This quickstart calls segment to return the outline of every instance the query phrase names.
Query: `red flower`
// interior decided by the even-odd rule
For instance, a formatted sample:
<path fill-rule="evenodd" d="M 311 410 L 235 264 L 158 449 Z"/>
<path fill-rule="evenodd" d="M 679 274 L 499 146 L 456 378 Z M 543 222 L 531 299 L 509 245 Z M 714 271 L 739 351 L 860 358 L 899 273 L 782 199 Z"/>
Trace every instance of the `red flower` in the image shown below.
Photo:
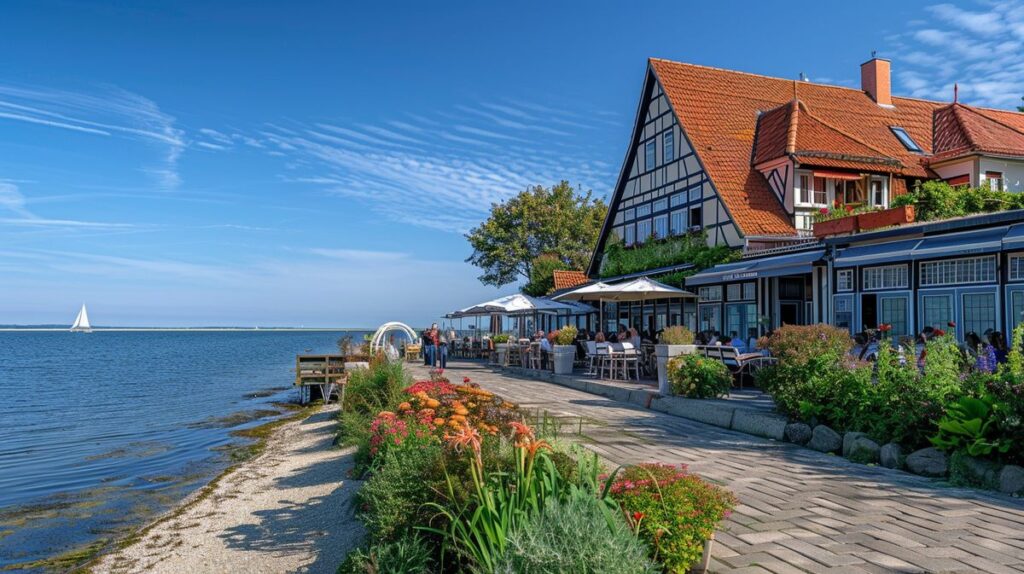
<path fill-rule="evenodd" d="M 953 321 L 949 321 L 946 325 L 950 328 L 954 328 L 956 327 L 956 323 Z"/>
<path fill-rule="evenodd" d="M 826 208 L 821 208 L 819 211 L 820 213 L 824 215 L 829 213 L 829 210 Z"/>
<path fill-rule="evenodd" d="M 846 205 L 845 208 L 848 213 L 852 213 L 854 209 L 853 206 L 849 205 Z"/>
<path fill-rule="evenodd" d="M 933 332 L 935 337 L 936 336 L 943 336 L 946 334 L 944 330 L 940 329 L 936 329 Z"/>
<path fill-rule="evenodd" d="M 637 511 L 635 512 L 634 512 L 632 516 L 634 521 L 638 522 L 644 518 L 644 513 Z"/>
<path fill-rule="evenodd" d="M 469 378 L 468 376 L 463 378 L 463 383 L 465 384 L 469 384 L 471 381 L 470 376 Z"/>
<path fill-rule="evenodd" d="M 892 325 L 890 324 L 884 324 L 884 323 L 879 325 L 878 330 L 883 332 L 887 332 L 892 330 Z"/>

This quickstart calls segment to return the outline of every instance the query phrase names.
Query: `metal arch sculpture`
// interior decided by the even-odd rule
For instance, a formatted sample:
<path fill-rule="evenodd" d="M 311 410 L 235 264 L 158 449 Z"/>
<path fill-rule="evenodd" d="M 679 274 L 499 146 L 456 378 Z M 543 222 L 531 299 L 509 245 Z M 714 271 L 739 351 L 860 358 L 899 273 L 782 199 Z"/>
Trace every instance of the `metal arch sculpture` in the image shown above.
<path fill-rule="evenodd" d="M 410 341 L 415 341 L 418 336 L 414 330 L 406 324 L 399 322 L 387 322 L 380 326 L 374 334 L 371 340 L 370 347 L 371 353 L 376 353 L 385 349 L 387 342 L 385 336 L 392 331 L 399 331 L 404 333 L 409 337 Z"/>

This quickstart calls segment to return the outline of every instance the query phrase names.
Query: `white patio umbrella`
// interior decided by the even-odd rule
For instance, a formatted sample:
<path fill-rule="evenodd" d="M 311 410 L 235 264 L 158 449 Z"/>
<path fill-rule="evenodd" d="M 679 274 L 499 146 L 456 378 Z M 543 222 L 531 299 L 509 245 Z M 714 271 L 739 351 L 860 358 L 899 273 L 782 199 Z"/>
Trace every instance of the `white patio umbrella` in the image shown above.
<path fill-rule="evenodd" d="M 603 299 L 600 293 L 611 286 L 607 284 L 599 281 L 561 294 L 552 298 L 556 300 L 575 301 L 598 301 L 599 305 L 599 331 L 604 331 L 603 316 Z"/>
<path fill-rule="evenodd" d="M 647 300 L 652 300 L 672 298 L 690 298 L 697 297 L 693 293 L 658 282 L 645 277 L 642 277 L 615 284 L 607 284 L 600 282 L 585 286 L 556 297 L 556 299 L 585 300 L 596 300 L 600 302 L 601 310 L 601 327 L 604 328 L 603 321 L 603 301 L 627 301 L 640 300 L 642 305 Z"/>
<path fill-rule="evenodd" d="M 528 314 L 536 312 L 547 312 L 570 311 L 574 309 L 572 306 L 547 299 L 533 297 L 521 294 L 513 294 L 489 301 L 470 306 L 452 313 L 456 316 L 488 315 L 493 314 L 504 314 L 509 315 Z"/>

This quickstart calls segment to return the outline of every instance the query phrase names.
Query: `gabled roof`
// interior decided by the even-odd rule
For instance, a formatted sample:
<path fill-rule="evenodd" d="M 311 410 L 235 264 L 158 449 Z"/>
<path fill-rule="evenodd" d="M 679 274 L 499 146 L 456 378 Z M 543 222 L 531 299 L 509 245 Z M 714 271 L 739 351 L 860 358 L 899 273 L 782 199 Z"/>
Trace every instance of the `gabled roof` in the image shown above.
<path fill-rule="evenodd" d="M 582 271 L 574 270 L 553 270 L 554 287 L 553 292 L 578 286 L 589 282 L 589 278 Z"/>
<path fill-rule="evenodd" d="M 993 110 L 982 110 L 956 103 L 935 110 L 933 114 L 935 135 L 934 156 L 929 160 L 933 163 L 975 153 L 986 153 L 1000 155 L 1024 156 L 1024 118 L 1014 118 L 1022 114 L 1005 113 L 1001 114 Z"/>
<path fill-rule="evenodd" d="M 945 104 L 909 98 L 893 97 L 893 107 L 879 106 L 862 90 L 764 76 L 652 58 L 650 65 L 660 82 L 681 124 L 735 221 L 746 235 L 794 234 L 793 227 L 778 201 L 774 197 L 764 177 L 753 168 L 754 144 L 759 115 L 790 103 L 790 111 L 779 111 L 765 120 L 774 124 L 765 153 L 777 151 L 782 144 L 778 124 L 787 125 L 785 144 L 789 143 L 788 122 L 796 101 L 812 112 L 812 125 L 807 131 L 807 146 L 839 139 L 848 151 L 865 145 L 873 152 L 860 154 L 870 158 L 889 158 L 899 162 L 903 174 L 909 177 L 930 177 L 922 155 L 908 151 L 892 133 L 890 126 L 903 127 L 927 154 L 932 149 L 932 112 Z M 858 158 L 818 157 L 805 153 L 803 158 L 828 167 L 864 169 Z"/>
<path fill-rule="evenodd" d="M 761 114 L 757 121 L 753 162 L 756 167 L 764 163 L 785 157 L 792 158 L 804 166 L 825 167 L 903 173 L 903 166 L 899 159 L 888 156 L 882 151 L 846 132 L 828 124 L 813 115 L 804 102 L 794 99 L 787 103 Z"/>

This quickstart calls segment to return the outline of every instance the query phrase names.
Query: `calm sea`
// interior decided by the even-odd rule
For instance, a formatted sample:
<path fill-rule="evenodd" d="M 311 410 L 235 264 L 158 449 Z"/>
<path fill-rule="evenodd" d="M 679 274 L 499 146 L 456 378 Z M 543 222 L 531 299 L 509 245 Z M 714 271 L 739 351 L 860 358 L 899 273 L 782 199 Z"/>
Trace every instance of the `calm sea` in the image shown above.
<path fill-rule="evenodd" d="M 274 403 L 298 397 L 292 389 L 295 354 L 335 352 L 338 338 L 349 333 L 358 341 L 364 332 L 97 332 L 86 334 L 59 332 L 0 332 L 0 571 L 15 564 L 24 564 L 109 541 L 166 510 L 230 465 L 230 446 L 239 442 L 230 431 L 261 424 L 273 415 Z"/>

